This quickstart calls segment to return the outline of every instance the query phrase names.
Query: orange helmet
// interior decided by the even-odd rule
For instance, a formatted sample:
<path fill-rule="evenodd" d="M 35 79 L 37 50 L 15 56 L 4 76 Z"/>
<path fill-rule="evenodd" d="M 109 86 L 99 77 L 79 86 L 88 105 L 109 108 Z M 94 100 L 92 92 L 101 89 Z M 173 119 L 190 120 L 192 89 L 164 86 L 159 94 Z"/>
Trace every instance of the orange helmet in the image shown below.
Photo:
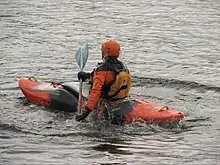
<path fill-rule="evenodd" d="M 102 44 L 101 49 L 103 58 L 104 57 L 118 57 L 120 53 L 120 45 L 115 41 L 117 40 L 105 40 Z"/>

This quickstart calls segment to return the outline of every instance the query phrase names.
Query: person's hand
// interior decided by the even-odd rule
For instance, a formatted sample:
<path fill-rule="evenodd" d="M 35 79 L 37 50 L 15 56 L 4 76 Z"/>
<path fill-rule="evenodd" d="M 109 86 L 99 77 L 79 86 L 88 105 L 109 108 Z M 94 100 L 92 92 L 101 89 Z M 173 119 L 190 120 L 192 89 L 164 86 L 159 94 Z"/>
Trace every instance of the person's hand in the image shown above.
<path fill-rule="evenodd" d="M 89 108 L 85 107 L 85 108 L 81 114 L 76 114 L 75 119 L 77 121 L 82 121 L 83 120 L 90 114 L 91 110 Z"/>
<path fill-rule="evenodd" d="M 79 81 L 81 78 L 83 82 L 87 79 L 90 78 L 90 73 L 85 73 L 87 72 L 79 71 L 81 72 L 78 72 L 77 76 Z"/>

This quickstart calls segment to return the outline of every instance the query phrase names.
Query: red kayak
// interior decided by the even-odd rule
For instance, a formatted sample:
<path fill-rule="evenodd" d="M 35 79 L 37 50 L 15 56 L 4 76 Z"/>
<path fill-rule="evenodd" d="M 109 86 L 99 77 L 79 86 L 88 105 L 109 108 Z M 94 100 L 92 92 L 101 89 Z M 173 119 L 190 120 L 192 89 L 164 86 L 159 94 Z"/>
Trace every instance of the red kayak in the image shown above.
<path fill-rule="evenodd" d="M 27 99 L 32 102 L 37 103 L 41 105 L 48 106 L 60 110 L 72 112 L 76 112 L 78 104 L 78 95 L 79 97 L 78 88 L 79 90 L 77 83 L 50 83 L 38 81 L 33 77 L 28 78 L 22 78 L 18 81 L 19 87 Z M 161 125 L 173 123 L 177 123 L 184 118 L 184 114 L 175 110 L 174 110 L 167 106 L 162 106 L 153 102 L 145 100 L 136 99 L 134 100 L 127 100 L 121 103 L 116 110 L 111 110 L 110 115 L 115 117 L 111 118 L 115 120 L 121 119 L 122 123 L 126 124 L 139 121 L 137 122 L 153 123 Z M 84 89 L 83 92 L 84 103 L 88 95 L 88 90 Z"/>

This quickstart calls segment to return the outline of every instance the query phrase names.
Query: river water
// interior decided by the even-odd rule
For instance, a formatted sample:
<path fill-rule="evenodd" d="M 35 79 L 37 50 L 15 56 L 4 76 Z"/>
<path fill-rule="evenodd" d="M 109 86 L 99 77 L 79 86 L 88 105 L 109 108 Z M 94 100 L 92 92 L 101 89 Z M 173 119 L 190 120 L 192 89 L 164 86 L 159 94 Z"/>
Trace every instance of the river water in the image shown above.
<path fill-rule="evenodd" d="M 59 0 L 0 0 L 0 58 L 0 164 L 5 165 L 50 165 L 85 165 L 138 165 L 155 164 L 174 165 L 178 164 L 191 165 L 213 165 L 220 164 L 220 43 L 220 0 L 148 0 L 122 1 L 110 0 L 106 1 L 88 0 L 63 1 Z M 85 70 L 90 71 L 100 59 L 100 45 L 103 40 L 110 38 L 117 39 L 120 43 L 122 48 L 122 59 L 128 66 L 133 76 L 133 87 L 131 93 L 132 97 L 149 99 L 161 104 L 168 105 L 186 114 L 186 119 L 181 125 L 173 128 L 162 128 L 158 126 L 141 124 L 136 124 L 121 126 L 104 125 L 100 123 L 77 123 L 74 119 L 74 115 L 61 112 L 55 112 L 27 102 L 18 87 L 17 80 L 23 76 L 34 76 L 46 81 L 77 81 L 76 75 L 79 70 L 74 59 L 75 52 L 80 43 L 89 43 L 90 54 Z"/>

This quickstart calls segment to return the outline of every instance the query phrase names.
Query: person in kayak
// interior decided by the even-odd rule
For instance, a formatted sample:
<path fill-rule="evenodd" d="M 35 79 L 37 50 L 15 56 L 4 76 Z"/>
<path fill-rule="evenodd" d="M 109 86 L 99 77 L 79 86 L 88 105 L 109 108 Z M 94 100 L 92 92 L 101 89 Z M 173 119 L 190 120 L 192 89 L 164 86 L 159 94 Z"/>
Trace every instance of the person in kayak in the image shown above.
<path fill-rule="evenodd" d="M 105 40 L 101 46 L 101 50 L 103 62 L 99 63 L 92 73 L 87 73 L 82 71 L 78 73 L 78 79 L 82 79 L 84 82 L 86 79 L 90 79 L 91 87 L 88 98 L 87 102 L 82 113 L 75 116 L 76 121 L 81 121 L 85 119 L 96 107 L 100 111 L 104 111 L 110 107 L 112 108 L 122 101 L 127 97 L 128 97 L 131 86 L 131 76 L 128 69 L 126 67 L 118 58 L 121 52 L 119 43 L 115 40 Z M 106 119 L 109 116 L 104 115 Z"/>

